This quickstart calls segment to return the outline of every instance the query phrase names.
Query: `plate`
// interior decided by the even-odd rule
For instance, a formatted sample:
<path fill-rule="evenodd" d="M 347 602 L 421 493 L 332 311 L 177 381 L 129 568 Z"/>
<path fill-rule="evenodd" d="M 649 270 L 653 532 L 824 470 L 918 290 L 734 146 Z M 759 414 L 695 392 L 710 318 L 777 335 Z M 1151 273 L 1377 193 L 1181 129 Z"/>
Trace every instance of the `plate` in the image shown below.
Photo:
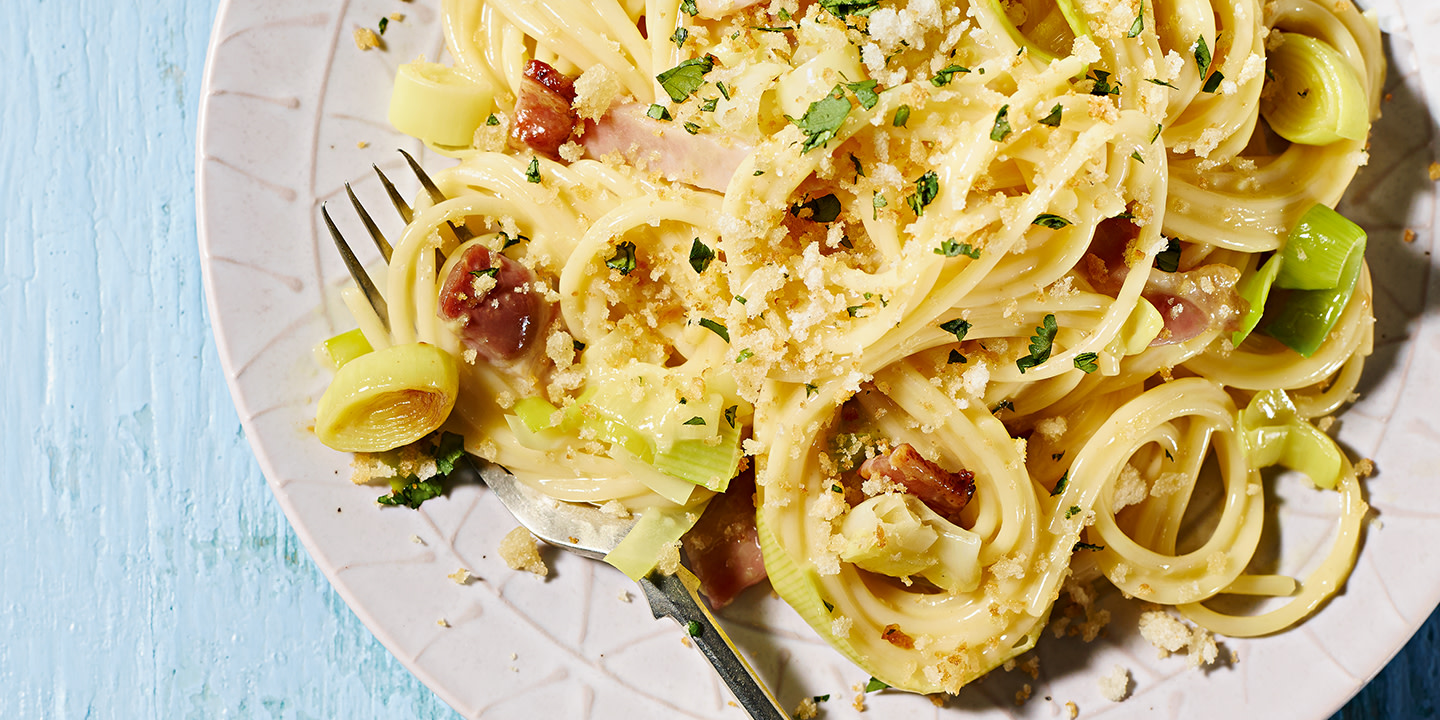
<path fill-rule="evenodd" d="M 369 208 L 386 207 L 370 163 L 408 181 L 396 148 L 420 152 L 417 142 L 395 134 L 384 117 L 395 66 L 422 54 L 435 59 L 443 47 L 436 0 L 229 1 L 221 3 L 209 50 L 198 136 L 197 179 L 199 238 L 209 310 L 222 363 L 246 435 L 278 502 L 316 563 L 366 626 L 412 672 L 467 718 L 742 718 L 725 691 L 673 621 L 654 621 L 634 585 L 608 566 L 551 551 L 549 579 L 507 570 L 496 554 L 499 541 L 515 524 L 483 487 L 466 485 L 413 511 L 375 506 L 377 490 L 349 483 L 349 457 L 322 447 L 310 433 L 314 404 L 329 378 L 310 355 L 314 343 L 353 326 L 337 293 L 347 276 L 320 224 L 319 207 L 332 200 L 342 231 L 351 239 L 365 236 L 343 196 L 349 181 Z M 1205 671 L 1190 668 L 1182 655 L 1163 659 L 1137 634 L 1134 605 L 1106 596 L 1115 619 L 1095 642 L 1044 637 L 1037 674 L 997 671 L 939 707 L 922 697 L 890 692 L 866 695 L 869 717 L 1054 717 L 1072 700 L 1086 718 L 1268 716 L 1325 719 L 1383 667 L 1440 602 L 1440 552 L 1433 540 L 1440 499 L 1433 486 L 1434 447 L 1440 444 L 1440 385 L 1427 380 L 1440 372 L 1440 331 L 1429 295 L 1436 193 L 1427 173 L 1440 87 L 1440 56 L 1411 42 L 1440 32 L 1440 10 L 1429 0 L 1372 0 L 1392 62 L 1383 117 L 1375 128 L 1371 159 L 1347 197 L 1346 212 L 1368 229 L 1379 325 L 1360 401 L 1341 417 L 1339 436 L 1354 456 L 1373 458 L 1380 473 L 1366 485 L 1373 512 L 1356 569 L 1344 592 L 1302 626 L 1272 638 L 1222 641 L 1222 663 Z M 786 707 L 823 694 L 826 718 L 859 716 L 852 703 L 866 675 L 823 644 L 786 605 L 763 591 L 752 591 L 721 615 L 736 641 Z M 1284 565 L 1303 569 L 1327 535 L 1335 496 L 1282 484 L 1278 510 L 1285 533 L 1274 550 Z M 1133 695 L 1122 704 L 1103 700 L 1095 679 L 1118 664 L 1130 670 Z M 351 34 L 396 11 L 406 19 L 389 24 L 384 51 L 360 52 Z M 446 577 L 463 566 L 477 577 L 463 586 Z M 379 212 L 382 228 L 398 231 L 399 219 Z M 364 248 L 361 261 L 379 264 L 374 248 Z M 1034 693 L 1022 706 L 1015 699 L 1027 684 Z M 444 159 L 419 156 L 434 167 Z"/>

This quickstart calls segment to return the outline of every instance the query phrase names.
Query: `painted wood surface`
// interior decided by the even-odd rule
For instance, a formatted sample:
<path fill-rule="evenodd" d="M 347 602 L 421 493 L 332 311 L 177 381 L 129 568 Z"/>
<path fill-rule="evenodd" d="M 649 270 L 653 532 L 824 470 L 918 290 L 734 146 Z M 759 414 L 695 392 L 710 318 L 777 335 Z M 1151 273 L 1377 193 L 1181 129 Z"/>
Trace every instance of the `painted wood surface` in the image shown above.
<path fill-rule="evenodd" d="M 456 715 L 387 654 L 327 585 L 288 526 L 252 460 L 220 372 L 204 310 L 195 229 L 193 166 L 196 118 L 206 43 L 218 0 L 67 0 L 6 0 L 0 30 L 0 90 L 0 343 L 0 489 L 0 718 L 452 718 Z M 1434 718 L 1440 686 L 1440 614 L 1435 614 L 1385 671 L 1335 717 Z"/>

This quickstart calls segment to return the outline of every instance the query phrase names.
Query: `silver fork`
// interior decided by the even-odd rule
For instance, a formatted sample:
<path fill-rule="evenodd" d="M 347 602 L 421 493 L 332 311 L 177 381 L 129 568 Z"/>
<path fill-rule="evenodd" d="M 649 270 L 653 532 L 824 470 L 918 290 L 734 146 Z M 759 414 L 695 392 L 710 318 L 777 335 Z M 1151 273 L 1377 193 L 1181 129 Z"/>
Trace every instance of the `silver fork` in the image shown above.
<path fill-rule="evenodd" d="M 654 572 L 639 581 L 655 618 L 672 617 L 688 632 L 694 644 L 709 661 L 744 710 L 755 720 L 788 720 L 789 716 L 740 654 L 698 595 L 699 580 L 683 566 L 673 576 Z M 627 534 L 635 522 L 608 515 L 591 506 L 557 501 L 522 483 L 502 467 L 472 457 L 486 485 L 521 525 L 543 542 L 591 559 L 602 560 Z M 322 205 L 322 217 L 351 277 L 388 328 L 385 301 Z M 347 183 L 345 187 L 350 201 L 375 244 L 388 263 L 392 247 Z M 446 198 L 409 152 L 400 151 L 433 204 Z M 378 166 L 373 167 L 397 212 L 408 224 L 414 212 Z M 472 236 L 464 226 L 449 226 L 462 242 Z"/>

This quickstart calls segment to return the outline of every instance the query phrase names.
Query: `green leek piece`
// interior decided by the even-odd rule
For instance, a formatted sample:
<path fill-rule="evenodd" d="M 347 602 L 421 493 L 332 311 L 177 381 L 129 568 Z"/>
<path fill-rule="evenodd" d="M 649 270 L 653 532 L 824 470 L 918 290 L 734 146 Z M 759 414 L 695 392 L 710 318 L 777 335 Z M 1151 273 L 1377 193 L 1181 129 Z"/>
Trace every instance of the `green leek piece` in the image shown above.
<path fill-rule="evenodd" d="M 452 355 L 437 347 L 422 342 L 394 346 L 362 355 L 341 367 L 318 403 L 314 431 L 321 442 L 333 449 L 350 452 L 381 452 L 413 442 L 438 429 L 448 417 L 458 395 L 458 369 Z"/>
<path fill-rule="evenodd" d="M 333 372 L 337 371 L 347 363 L 360 356 L 372 352 L 372 347 L 361 331 L 357 328 L 330 338 L 315 347 L 316 357 L 329 369 Z"/>
<path fill-rule="evenodd" d="M 1338 482 L 1343 465 L 1341 453 L 1333 440 L 1297 414 L 1294 404 L 1283 390 L 1274 389 L 1259 392 L 1241 413 L 1240 424 L 1244 432 L 1248 454 L 1252 462 L 1261 467 L 1279 464 L 1305 474 L 1317 488 L 1334 489 Z"/>
<path fill-rule="evenodd" d="M 432 144 L 451 147 L 467 147 L 472 145 L 475 131 L 486 121 L 494 108 L 494 92 L 490 87 L 445 65 L 418 60 L 400 66 L 397 72 L 389 106 L 388 117 L 390 124 L 401 132 Z"/>
<path fill-rule="evenodd" d="M 1122 327 L 1120 335 L 1125 355 L 1132 355 L 1144 352 L 1160 333 L 1164 326 L 1164 319 L 1154 305 L 1148 301 L 1140 299 Z"/>
<path fill-rule="evenodd" d="M 1001 0 L 990 0 L 990 7 L 1014 42 L 1026 48 L 1032 57 L 1044 62 L 1068 55 L 1075 36 L 1090 35 L 1088 24 L 1072 0 L 1058 0 L 1056 4 L 1072 36 L 1066 39 L 1060 31 L 1060 26 L 1048 15 L 1031 24 L 1030 32 L 1034 40 L 1010 21 L 1005 12 L 1005 7 Z"/>
<path fill-rule="evenodd" d="M 921 576 L 947 591 L 971 592 L 979 586 L 981 571 L 978 562 L 980 543 L 979 537 L 942 518 L 912 494 L 887 494 L 870 498 L 851 509 L 841 524 L 841 533 L 846 542 L 839 554 L 840 559 L 869 571 L 894 577 Z"/>
<path fill-rule="evenodd" d="M 1339 286 L 1345 268 L 1352 254 L 1363 251 L 1367 236 L 1362 228 L 1329 207 L 1317 203 L 1306 212 L 1291 231 L 1281 254 L 1284 259 L 1274 280 L 1276 287 L 1303 290 L 1329 290 Z"/>
<path fill-rule="evenodd" d="M 1236 289 L 1241 298 L 1247 301 L 1249 308 L 1245 316 L 1241 319 L 1240 328 L 1232 334 L 1232 344 L 1237 347 L 1249 336 L 1261 319 L 1271 288 L 1282 265 L 1283 259 L 1282 255 L 1276 253 L 1255 271 L 1247 274 L 1239 282 Z"/>
<path fill-rule="evenodd" d="M 1320 348 L 1350 301 L 1364 266 L 1364 252 L 1365 244 L 1363 240 L 1352 251 L 1347 259 L 1337 287 L 1326 290 L 1293 290 L 1288 292 L 1284 302 L 1268 319 L 1264 332 L 1305 357 L 1310 357 Z"/>
<path fill-rule="evenodd" d="M 1361 141 L 1369 130 L 1368 100 L 1355 70 L 1337 50 L 1321 40 L 1295 33 L 1282 33 L 1283 41 L 1267 58 L 1267 74 L 1274 77 L 1271 88 L 1261 97 L 1261 114 L 1278 135 L 1297 144 L 1323 146 L 1342 140 Z"/>
<path fill-rule="evenodd" d="M 553 419 L 558 408 L 543 398 L 537 397 L 526 397 L 516 402 L 512 408 L 514 415 L 518 417 L 528 429 L 534 432 L 552 428 L 554 424 Z"/>
<path fill-rule="evenodd" d="M 633 580 L 638 581 L 655 569 L 660 559 L 699 519 L 704 508 L 672 508 L 652 507 L 643 511 L 640 519 L 624 538 L 603 560 L 620 570 Z"/>
<path fill-rule="evenodd" d="M 721 418 L 717 423 L 720 427 L 719 442 L 713 444 L 701 439 L 676 440 L 669 448 L 659 450 L 654 454 L 653 464 L 656 469 L 664 473 L 716 492 L 725 492 L 729 482 L 737 472 L 741 455 L 739 423 L 732 425 Z"/>

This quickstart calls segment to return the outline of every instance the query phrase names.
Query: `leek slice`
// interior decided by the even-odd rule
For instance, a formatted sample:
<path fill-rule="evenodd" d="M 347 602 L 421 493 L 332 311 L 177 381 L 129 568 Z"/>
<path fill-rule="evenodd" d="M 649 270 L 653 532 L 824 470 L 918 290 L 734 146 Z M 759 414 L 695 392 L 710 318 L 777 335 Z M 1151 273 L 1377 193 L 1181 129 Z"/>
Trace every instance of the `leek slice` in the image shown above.
<path fill-rule="evenodd" d="M 388 111 L 389 122 L 399 131 L 431 144 L 453 147 L 467 147 L 472 144 L 475 132 L 490 115 L 494 106 L 494 93 L 491 88 L 444 65 L 417 60 L 401 65 L 398 69 Z"/>
<path fill-rule="evenodd" d="M 1125 355 L 1132 355 L 1144 352 L 1164 328 L 1164 318 L 1149 300 L 1140 299 L 1121 329 L 1120 335 Z"/>
<path fill-rule="evenodd" d="M 1305 474 L 1317 488 L 1335 489 L 1344 464 L 1339 450 L 1332 439 L 1299 416 L 1292 401 L 1283 390 L 1273 389 L 1258 393 L 1240 415 L 1240 425 L 1244 431 L 1248 457 L 1259 467 L 1279 464 Z"/>
<path fill-rule="evenodd" d="M 1327 290 L 1339 287 L 1347 263 L 1358 248 L 1362 253 L 1367 235 L 1363 229 L 1331 208 L 1317 203 L 1304 214 L 1291 231 L 1281 254 L 1284 259 L 1274 280 L 1275 285 L 1282 288 L 1305 290 Z"/>
<path fill-rule="evenodd" d="M 1326 290 L 1289 290 L 1284 303 L 1263 328 L 1266 333 L 1304 357 L 1310 357 L 1320 348 L 1351 299 L 1364 266 L 1364 252 L 1365 244 L 1363 240 L 1352 251 L 1347 259 L 1338 284 L 1335 288 Z"/>
<path fill-rule="evenodd" d="M 315 356 L 322 364 L 333 372 L 337 371 L 347 363 L 362 355 L 372 352 L 373 348 L 365 337 L 362 331 L 357 328 L 330 338 L 317 345 L 314 349 Z"/>
<path fill-rule="evenodd" d="M 334 449 L 349 452 L 382 452 L 413 442 L 438 429 L 448 417 L 457 397 L 459 380 L 456 362 L 449 353 L 433 345 L 414 343 L 393 346 L 357 357 L 340 368 L 318 404 L 314 431 L 322 443 Z"/>
<path fill-rule="evenodd" d="M 1278 135 L 1297 144 L 1320 146 L 1343 140 L 1359 141 L 1364 139 L 1369 129 L 1368 99 L 1355 70 L 1335 48 L 1318 39 L 1294 33 L 1282 33 L 1283 41 L 1267 58 L 1267 72 L 1275 78 L 1261 98 L 1260 113 Z"/>
<path fill-rule="evenodd" d="M 637 582 L 652 571 L 669 548 L 675 546 L 683 535 L 697 522 L 703 511 L 703 507 L 691 508 L 669 508 L 656 506 L 646 509 L 637 523 L 614 549 L 603 560 Z"/>
<path fill-rule="evenodd" d="M 1247 301 L 1249 308 L 1246 314 L 1241 320 L 1239 329 L 1232 334 L 1232 344 L 1237 347 L 1249 336 L 1261 319 L 1271 288 L 1282 265 L 1283 257 L 1276 253 L 1255 271 L 1245 275 L 1237 285 L 1236 289 L 1241 298 Z"/>
<path fill-rule="evenodd" d="M 978 587 L 980 580 L 978 558 L 981 542 L 977 536 L 946 521 L 913 495 L 894 493 L 869 498 L 852 508 L 842 522 L 840 532 L 846 541 L 839 558 L 871 572 L 902 578 L 914 575 L 923 577 L 944 589 L 954 591 L 971 591 Z"/>

